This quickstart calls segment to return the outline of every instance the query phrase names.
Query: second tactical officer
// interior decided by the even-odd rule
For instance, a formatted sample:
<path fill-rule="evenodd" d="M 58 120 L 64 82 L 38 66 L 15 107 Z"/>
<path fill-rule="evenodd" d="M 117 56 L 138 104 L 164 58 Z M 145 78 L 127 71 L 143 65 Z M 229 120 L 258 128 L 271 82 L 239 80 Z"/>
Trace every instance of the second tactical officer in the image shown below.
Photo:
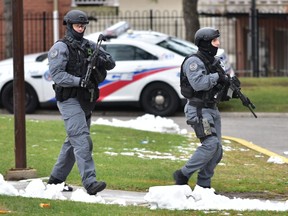
<path fill-rule="evenodd" d="M 229 87 L 229 75 L 227 75 L 220 64 L 219 60 L 215 56 L 220 45 L 219 38 L 220 34 L 218 30 L 210 27 L 205 27 L 198 30 L 195 35 L 195 43 L 199 48 L 197 53 L 185 58 L 182 64 L 180 78 L 182 94 L 188 99 L 184 109 L 185 114 L 188 124 L 192 126 L 198 139 L 200 139 L 201 144 L 182 168 L 173 173 L 175 184 L 180 185 L 188 184 L 190 177 L 198 170 L 197 185 L 204 188 L 211 188 L 211 179 L 214 173 L 215 168 L 222 158 L 221 131 L 221 119 L 217 104 L 220 101 L 226 100 L 227 91 Z"/>
<path fill-rule="evenodd" d="M 72 169 L 76 161 L 82 181 L 82 183 L 88 194 L 94 195 L 106 188 L 106 183 L 101 181 L 96 181 L 96 172 L 94 162 L 92 156 L 93 144 L 90 135 L 91 114 L 99 94 L 98 84 L 104 80 L 106 76 L 106 70 L 114 69 L 115 63 L 111 56 L 102 49 L 100 49 L 96 61 L 89 61 L 90 57 L 95 49 L 97 49 L 97 44 L 84 38 L 83 37 L 87 24 L 89 23 L 87 15 L 82 11 L 78 10 L 70 10 L 64 17 L 63 23 L 66 27 L 66 32 L 64 38 L 56 42 L 50 49 L 48 54 L 49 64 L 49 69 L 54 83 L 54 88 L 56 95 L 57 105 L 63 119 L 67 136 L 63 144 L 57 161 L 53 168 L 47 184 L 58 184 L 64 182 Z M 90 80 L 84 79 L 90 62 L 96 62 L 93 68 Z M 64 190 L 73 191 L 72 187 L 65 185 Z"/>

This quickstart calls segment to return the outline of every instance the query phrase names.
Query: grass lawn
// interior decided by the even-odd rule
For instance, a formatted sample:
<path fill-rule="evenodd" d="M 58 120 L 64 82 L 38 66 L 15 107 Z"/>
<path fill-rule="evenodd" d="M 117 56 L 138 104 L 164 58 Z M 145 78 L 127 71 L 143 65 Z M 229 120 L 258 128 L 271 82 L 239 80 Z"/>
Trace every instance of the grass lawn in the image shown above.
<path fill-rule="evenodd" d="M 288 77 L 279 77 L 257 78 L 250 78 L 242 77 L 244 78 L 239 78 L 241 83 L 241 92 L 249 97 L 249 98 L 256 107 L 255 112 L 280 112 L 288 113 Z M 219 107 L 220 111 L 235 112 L 249 112 L 248 108 L 242 105 L 242 102 L 238 99 L 233 99 L 229 101 L 221 103 Z"/>
<path fill-rule="evenodd" d="M 152 186 L 173 184 L 172 172 L 182 166 L 196 148 L 199 143 L 194 137 L 141 131 L 131 129 L 97 125 L 92 125 L 91 130 L 92 137 L 94 144 L 93 155 L 97 168 L 98 179 L 106 181 L 109 189 L 115 189 L 137 191 L 146 191 Z M 281 165 L 267 163 L 268 157 L 228 140 L 223 140 L 224 154 L 223 160 L 216 170 L 212 185 L 220 193 L 228 195 L 236 193 L 266 199 L 279 199 L 288 200 L 288 164 Z M 177 215 L 205 215 L 200 211 L 188 211 L 150 210 L 146 207 L 129 206 L 124 208 L 116 205 L 90 204 L 65 201 L 48 200 L 52 208 L 44 209 L 39 207 L 39 203 L 48 201 L 41 199 L 31 199 L 19 197 L 0 196 L 0 210 L 8 210 L 17 215 L 73 215 L 73 211 L 77 215 Z M 39 177 L 44 177 L 49 175 L 57 157 L 65 134 L 62 121 L 37 121 L 27 120 L 26 124 L 27 166 L 36 169 Z M 14 157 L 13 127 L 14 121 L 12 117 L 0 117 L 1 136 L 0 145 L 1 153 L 0 173 L 4 174 L 8 170 L 14 167 L 15 162 Z M 66 182 L 75 185 L 81 185 L 80 177 L 75 166 Z M 196 174 L 190 181 L 190 187 L 194 187 Z M 257 211 L 248 213 L 244 215 L 260 215 Z M 149 140 L 148 144 L 142 144 L 144 140 Z M 224 214 L 218 211 L 219 215 Z"/>
<path fill-rule="evenodd" d="M 141 131 L 131 129 L 94 125 L 90 129 L 94 145 L 93 155 L 97 170 L 97 179 L 106 181 L 109 189 L 114 189 L 146 192 L 152 186 L 173 184 L 172 173 L 183 165 L 197 147 L 199 141 L 192 137 L 173 134 L 165 134 Z M 223 140 L 224 154 L 222 161 L 216 169 L 212 185 L 220 194 L 230 195 L 237 194 L 252 198 L 288 200 L 288 164 L 275 164 L 267 163 L 268 157 L 229 140 Z M 6 213 L 10 215 L 119 215 L 205 215 L 209 213 L 202 211 L 185 211 L 151 210 L 147 207 L 135 206 L 122 207 L 117 205 L 92 204 L 68 201 L 50 200 L 31 198 L 0 196 L 0 213 Z M 39 177 L 48 177 L 58 155 L 61 145 L 64 140 L 65 133 L 62 121 L 36 121 L 26 120 L 26 144 L 27 166 L 36 169 Z M 256 106 L 256 112 L 288 112 L 288 78 L 240 78 L 242 85 L 242 91 Z M 14 119 L 10 117 L 0 117 L 0 173 L 4 175 L 8 170 L 15 167 L 14 148 Z M 250 211 L 241 212 L 233 211 L 216 211 L 208 214 L 220 215 L 287 215 L 287 212 Z M 231 101 L 220 105 L 220 111 L 250 112 L 247 108 L 242 106 L 240 100 L 235 99 Z M 76 165 L 67 179 L 68 184 L 77 185 L 82 185 Z M 41 202 L 51 203 L 51 208 L 46 209 L 38 207 Z M 194 187 L 196 175 L 190 179 L 190 187 Z M 149 140 L 148 144 L 143 144 L 142 140 Z"/>

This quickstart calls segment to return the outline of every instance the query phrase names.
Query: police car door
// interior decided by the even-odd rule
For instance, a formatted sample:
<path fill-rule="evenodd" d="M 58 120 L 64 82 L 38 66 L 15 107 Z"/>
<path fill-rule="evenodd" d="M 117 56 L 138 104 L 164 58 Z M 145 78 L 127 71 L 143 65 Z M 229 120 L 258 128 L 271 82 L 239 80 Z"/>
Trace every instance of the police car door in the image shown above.
<path fill-rule="evenodd" d="M 145 77 L 149 76 L 149 72 L 157 67 L 159 63 L 158 58 L 154 55 L 138 46 L 128 44 L 118 43 L 110 43 L 112 44 L 106 43 L 108 44 L 103 45 L 104 49 L 109 53 L 110 53 L 116 62 L 116 66 L 113 70 L 109 71 L 105 80 L 100 87 L 100 97 L 98 101 L 108 102 L 125 101 L 138 101 L 139 99 L 142 88 L 142 86 L 145 86 Z"/>

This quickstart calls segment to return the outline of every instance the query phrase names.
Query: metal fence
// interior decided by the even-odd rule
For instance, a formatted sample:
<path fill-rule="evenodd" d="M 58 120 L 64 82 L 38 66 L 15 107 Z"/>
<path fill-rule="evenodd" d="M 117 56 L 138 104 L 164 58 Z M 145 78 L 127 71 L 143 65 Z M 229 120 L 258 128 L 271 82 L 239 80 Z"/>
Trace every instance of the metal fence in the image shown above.
<path fill-rule="evenodd" d="M 99 31 L 103 31 L 106 28 L 120 21 L 125 21 L 129 23 L 132 29 L 143 30 L 151 30 L 161 32 L 184 39 L 185 35 L 185 29 L 184 25 L 183 14 L 173 11 L 156 11 L 151 10 L 142 12 L 136 11 L 127 11 L 122 13 L 117 11 L 108 13 L 104 13 L 93 11 L 88 13 L 90 23 L 87 27 L 85 35 Z M 200 22 L 201 26 L 213 26 L 219 29 L 221 33 L 221 47 L 224 48 L 236 72 L 252 76 L 250 60 L 251 56 L 250 52 L 249 33 L 247 30 L 249 23 L 243 27 L 243 34 L 239 35 L 237 29 L 237 19 L 230 15 L 229 17 L 223 16 L 200 16 Z M 287 35 L 288 24 L 274 29 L 274 41 L 282 39 L 283 45 L 281 48 L 281 43 L 275 43 L 275 47 L 267 47 L 267 38 L 264 31 L 265 25 L 260 28 L 259 35 L 260 40 L 258 46 L 260 59 L 259 66 L 261 76 L 270 76 L 281 75 L 288 76 L 288 65 L 286 60 L 288 56 Z M 53 45 L 53 14 L 44 12 L 43 13 L 27 14 L 24 15 L 24 54 L 46 51 Z M 1 14 L 0 17 L 0 60 L 6 58 L 11 53 L 12 47 L 9 42 L 12 37 L 9 33 L 7 36 L 7 22 Z M 65 28 L 61 26 L 64 15 L 60 14 L 58 19 L 60 28 L 59 31 L 60 38 L 64 35 Z M 269 56 L 270 61 L 267 61 L 267 50 L 273 51 L 273 57 Z M 239 51 L 239 40 L 245 37 L 244 44 Z M 271 23 L 271 27 L 275 24 Z"/>

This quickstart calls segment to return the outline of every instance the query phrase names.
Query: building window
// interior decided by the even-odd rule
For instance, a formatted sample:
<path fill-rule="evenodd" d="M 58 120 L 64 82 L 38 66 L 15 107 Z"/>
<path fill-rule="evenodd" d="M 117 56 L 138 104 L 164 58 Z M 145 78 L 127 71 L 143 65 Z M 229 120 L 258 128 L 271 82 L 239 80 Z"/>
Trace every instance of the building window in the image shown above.
<path fill-rule="evenodd" d="M 86 6 L 90 5 L 99 6 L 115 6 L 113 7 L 119 6 L 119 0 L 73 0 L 72 3 L 72 5 L 81 6 Z"/>

